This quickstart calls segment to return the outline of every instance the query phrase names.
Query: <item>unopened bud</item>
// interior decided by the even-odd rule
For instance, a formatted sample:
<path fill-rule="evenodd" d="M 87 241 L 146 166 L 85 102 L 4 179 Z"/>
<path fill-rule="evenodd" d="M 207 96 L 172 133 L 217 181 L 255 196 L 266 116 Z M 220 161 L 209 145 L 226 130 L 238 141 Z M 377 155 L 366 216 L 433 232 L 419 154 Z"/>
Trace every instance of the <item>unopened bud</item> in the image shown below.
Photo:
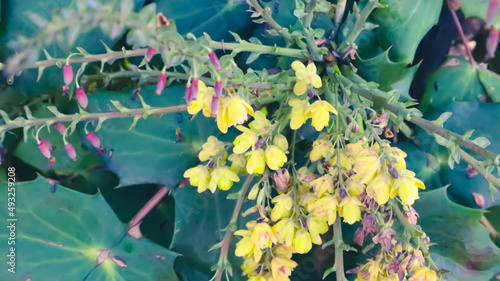
<path fill-rule="evenodd" d="M 486 42 L 486 46 L 487 54 L 488 58 L 492 58 L 495 57 L 495 53 L 498 45 L 500 31 L 494 28 L 493 27 L 490 31 L 489 35 Z"/>
<path fill-rule="evenodd" d="M 360 246 L 363 246 L 364 241 L 366 237 L 366 234 L 362 227 L 360 227 L 355 231 L 354 236 L 354 242 Z"/>
<path fill-rule="evenodd" d="M 93 146 L 96 148 L 100 148 L 101 145 L 100 142 L 99 138 L 93 133 L 95 132 L 90 131 L 86 134 L 86 138 L 91 144 Z"/>
<path fill-rule="evenodd" d="M 223 92 L 223 88 L 222 81 L 220 80 L 216 80 L 216 82 L 214 88 L 215 93 L 217 98 L 220 98 L 222 96 Z"/>
<path fill-rule="evenodd" d="M 212 116 L 216 116 L 218 112 L 219 102 L 219 98 L 217 97 L 212 97 L 211 110 L 211 114 Z"/>
<path fill-rule="evenodd" d="M 416 225 L 417 223 L 417 221 L 419 216 L 418 214 L 412 206 L 408 206 L 410 211 L 406 212 L 406 219 L 411 223 L 409 224 Z"/>
<path fill-rule="evenodd" d="M 166 84 L 166 74 L 163 70 L 158 79 L 157 85 L 156 94 L 157 95 L 161 95 L 163 91 Z"/>
<path fill-rule="evenodd" d="M 65 148 L 66 152 L 71 160 L 76 161 L 76 152 L 72 144 L 71 143 L 67 143 L 66 145 L 65 143 Z"/>
<path fill-rule="evenodd" d="M 154 55 L 156 54 L 156 49 L 149 46 L 147 50 L 147 52 L 144 59 L 146 63 L 149 63 Z"/>
<path fill-rule="evenodd" d="M 499 5 L 499 0 L 490 0 L 489 2 L 489 6 L 487 12 L 486 21 L 486 25 L 489 26 L 493 25 L 497 16 Z"/>
<path fill-rule="evenodd" d="M 192 79 L 191 90 L 191 95 L 190 100 L 193 101 L 197 100 L 198 92 L 198 88 L 199 82 L 198 78 L 194 78 Z"/>
<path fill-rule="evenodd" d="M 221 68 L 221 66 L 218 58 L 216 54 L 212 51 L 210 51 L 208 55 L 211 62 L 216 69 L 216 70 L 220 70 Z"/>
<path fill-rule="evenodd" d="M 251 200 L 255 200 L 259 191 L 259 185 L 257 184 L 255 184 L 250 191 L 248 195 L 248 199 Z"/>
<path fill-rule="evenodd" d="M 73 79 L 73 73 L 72 66 L 68 64 L 67 64 L 63 66 L 63 76 L 65 85 L 68 86 L 72 83 Z"/>
<path fill-rule="evenodd" d="M 472 193 L 473 196 L 476 204 L 478 207 L 483 208 L 485 204 L 485 201 L 483 195 L 473 192 L 475 193 Z"/>
<path fill-rule="evenodd" d="M 78 88 L 77 90 L 76 88 L 75 94 L 78 102 L 82 108 L 87 108 L 88 104 L 88 100 L 87 96 L 84 91 L 83 88 Z"/>
<path fill-rule="evenodd" d="M 58 122 L 54 124 L 55 129 L 62 135 L 64 135 L 65 129 L 66 129 L 64 125 L 59 122 Z"/>
<path fill-rule="evenodd" d="M 273 177 L 276 188 L 280 191 L 284 191 L 287 189 L 290 178 L 290 175 L 287 169 L 281 169 L 274 173 Z"/>
<path fill-rule="evenodd" d="M 50 143 L 46 140 L 44 139 L 40 139 L 39 142 L 38 147 L 42 154 L 48 159 L 52 158 L 51 157 L 51 147 Z"/>

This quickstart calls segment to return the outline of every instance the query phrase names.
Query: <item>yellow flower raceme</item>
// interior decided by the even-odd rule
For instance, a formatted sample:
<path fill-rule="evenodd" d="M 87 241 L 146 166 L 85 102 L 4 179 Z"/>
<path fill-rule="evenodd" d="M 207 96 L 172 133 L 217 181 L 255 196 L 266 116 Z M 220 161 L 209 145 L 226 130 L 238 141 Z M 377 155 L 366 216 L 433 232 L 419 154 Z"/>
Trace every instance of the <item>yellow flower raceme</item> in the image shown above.
<path fill-rule="evenodd" d="M 309 118 L 312 116 L 310 111 L 308 110 L 310 105 L 307 100 L 302 100 L 295 98 L 291 98 L 288 103 L 291 107 L 292 105 L 291 118 L 290 125 L 291 129 L 296 130 L 302 126 L 307 120 Z"/>
<path fill-rule="evenodd" d="M 239 135 L 238 135 L 233 142 L 235 146 L 234 145 L 233 152 L 236 154 L 241 154 L 245 152 L 250 148 L 253 147 L 258 140 L 258 138 L 257 134 L 253 131 L 243 126 L 236 126 L 237 129 L 243 133 Z"/>
<path fill-rule="evenodd" d="M 398 173 L 399 173 L 398 177 L 394 182 L 393 187 L 391 193 L 391 197 L 395 197 L 396 191 L 404 205 L 412 205 L 415 200 L 419 198 L 418 193 L 418 188 L 425 189 L 425 186 L 423 182 L 415 177 L 415 173 L 411 171 L 405 170 L 399 170 Z"/>
<path fill-rule="evenodd" d="M 199 165 L 199 166 L 191 168 L 185 171 L 184 175 L 182 175 L 186 178 L 189 178 L 190 184 L 193 186 L 197 186 L 198 188 L 198 193 L 204 192 L 207 188 L 210 180 L 210 177 L 209 172 L 207 167 L 202 165 Z"/>
<path fill-rule="evenodd" d="M 309 252 L 312 247 L 312 244 L 311 237 L 308 231 L 304 229 L 301 229 L 296 232 L 293 245 L 297 253 L 303 254 Z"/>
<path fill-rule="evenodd" d="M 315 64 L 311 63 L 306 67 L 302 62 L 298 61 L 294 61 L 291 66 L 295 71 L 296 79 L 297 81 L 292 91 L 297 95 L 303 95 L 307 90 L 310 85 L 315 88 L 320 88 L 322 85 L 321 78 L 316 74 L 317 70 Z"/>
<path fill-rule="evenodd" d="M 267 119 L 265 114 L 261 111 L 256 111 L 254 114 L 254 121 L 250 122 L 249 124 L 249 128 L 257 134 L 262 135 L 264 135 L 268 133 L 271 126 L 271 122 Z"/>
<path fill-rule="evenodd" d="M 217 186 L 222 190 L 228 190 L 233 184 L 233 182 L 239 182 L 239 178 L 237 174 L 231 170 L 230 169 L 230 168 L 226 166 L 221 166 L 223 167 L 218 167 L 213 170 L 211 174 L 210 182 L 208 187 L 212 192 L 213 194 L 215 191 Z"/>
<path fill-rule="evenodd" d="M 203 115 L 207 117 L 211 117 L 211 109 L 212 97 L 216 95 L 215 94 L 214 88 L 206 86 L 203 81 L 198 81 L 198 96 L 196 100 L 192 101 L 191 105 L 187 107 L 188 113 L 191 114 L 195 114 L 202 110 L 203 110 Z"/>
<path fill-rule="evenodd" d="M 227 134 L 228 127 L 235 125 L 243 124 L 248 118 L 248 115 L 253 115 L 253 110 L 249 103 L 248 103 L 239 96 L 235 96 L 231 97 L 224 97 L 219 100 L 219 110 L 217 116 L 217 124 L 220 131 Z"/>
<path fill-rule="evenodd" d="M 340 207 L 339 211 L 339 215 L 343 217 L 345 222 L 350 223 L 348 224 L 353 224 L 357 221 L 361 220 L 361 211 L 360 206 L 362 206 L 362 204 L 358 198 L 354 197 L 346 197 L 340 202 L 339 207 Z"/>
<path fill-rule="evenodd" d="M 336 115 L 338 114 L 336 110 L 331 104 L 326 101 L 318 100 L 313 103 L 308 109 L 311 115 L 312 119 L 312 126 L 318 131 L 320 131 L 329 124 L 330 115 L 330 111 L 331 112 Z"/>
<path fill-rule="evenodd" d="M 202 145 L 202 149 L 199 154 L 198 156 L 201 162 L 207 161 L 210 157 L 220 154 L 223 151 L 225 147 L 223 142 L 219 141 L 216 137 L 212 136 L 208 137 L 207 142 Z"/>
<path fill-rule="evenodd" d="M 332 146 L 331 142 L 325 139 L 320 139 L 322 140 L 315 140 L 313 143 L 313 148 L 310 154 L 310 158 L 312 162 L 314 162 L 320 159 L 325 158 L 326 158 Z"/>
<path fill-rule="evenodd" d="M 245 154 L 248 158 L 246 168 L 248 173 L 251 174 L 261 174 L 264 172 L 266 164 L 265 161 L 265 155 L 264 150 L 259 148 L 259 149 L 254 150 L 250 151 Z"/>
<path fill-rule="evenodd" d="M 277 146 L 273 145 L 267 147 L 265 151 L 266 161 L 269 168 L 273 170 L 277 170 L 283 166 L 283 164 L 287 162 L 287 157 L 284 152 L 280 150 Z"/>
<path fill-rule="evenodd" d="M 271 212 L 271 220 L 273 221 L 277 221 L 282 218 L 287 217 L 290 215 L 292 206 L 293 206 L 293 198 L 290 196 L 286 194 L 282 194 L 277 196 L 272 199 L 272 203 L 274 203 L 274 206 Z"/>

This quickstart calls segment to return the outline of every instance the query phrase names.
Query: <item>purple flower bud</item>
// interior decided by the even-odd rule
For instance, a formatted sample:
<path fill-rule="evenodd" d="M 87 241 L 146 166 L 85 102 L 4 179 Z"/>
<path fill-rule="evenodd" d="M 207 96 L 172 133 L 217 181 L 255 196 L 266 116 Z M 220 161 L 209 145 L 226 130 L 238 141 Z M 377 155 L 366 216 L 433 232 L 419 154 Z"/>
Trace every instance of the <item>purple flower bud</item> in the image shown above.
<path fill-rule="evenodd" d="M 66 145 L 65 143 L 65 148 L 66 152 L 70 158 L 71 160 L 76 161 L 76 152 L 74 148 L 71 143 L 67 143 Z"/>
<path fill-rule="evenodd" d="M 417 224 L 417 222 L 419 215 L 416 211 L 412 206 L 407 206 L 409 207 L 409 211 L 406 213 L 406 217 L 410 224 L 415 225 Z"/>
<path fill-rule="evenodd" d="M 487 11 L 486 24 L 487 26 L 491 26 L 494 22 L 497 16 L 497 14 L 499 6 L 499 1 L 497 0 L 490 0 L 489 7 Z"/>
<path fill-rule="evenodd" d="M 306 228 L 307 226 L 307 220 L 305 218 L 301 218 L 300 221 L 302 225 L 302 227 Z"/>
<path fill-rule="evenodd" d="M 212 97 L 211 110 L 211 114 L 212 116 L 216 116 L 218 112 L 219 102 L 219 98 L 217 97 Z"/>
<path fill-rule="evenodd" d="M 73 79 L 73 73 L 72 66 L 68 64 L 67 64 L 63 66 L 63 76 L 65 85 L 68 86 L 72 83 Z"/>
<path fill-rule="evenodd" d="M 51 147 L 50 143 L 46 140 L 44 139 L 40 139 L 38 145 L 39 149 L 44 156 L 48 159 L 52 158 L 51 157 Z"/>
<path fill-rule="evenodd" d="M 198 78 L 194 78 L 192 79 L 191 94 L 191 101 L 193 101 L 197 100 L 198 92 L 198 88 L 199 82 Z"/>
<path fill-rule="evenodd" d="M 83 88 L 78 88 L 77 90 L 76 88 L 75 94 L 78 102 L 82 108 L 87 108 L 88 104 L 88 100 L 87 96 L 84 91 Z"/>
<path fill-rule="evenodd" d="M 258 148 L 262 147 L 263 143 L 264 145 L 265 139 L 266 138 L 262 138 L 260 139 L 256 142 L 255 147 Z"/>
<path fill-rule="evenodd" d="M 362 246 L 366 237 L 366 234 L 362 227 L 360 227 L 355 231 L 354 236 L 354 242 L 360 246 Z"/>
<path fill-rule="evenodd" d="M 221 68 L 221 66 L 218 58 L 214 52 L 212 51 L 210 51 L 208 55 L 211 62 L 216 69 L 216 70 L 220 70 Z"/>
<path fill-rule="evenodd" d="M 284 191 L 287 189 L 290 178 L 290 175 L 287 169 L 281 169 L 274 173 L 273 177 L 275 185 L 276 188 L 280 191 Z"/>
<path fill-rule="evenodd" d="M 347 194 L 346 190 L 342 188 L 341 190 L 340 188 L 339 194 L 342 199 L 345 198 L 345 197 Z"/>
<path fill-rule="evenodd" d="M 132 92 L 131 96 L 131 100 L 134 101 L 141 95 L 142 91 L 143 90 L 139 87 L 137 88 Z"/>
<path fill-rule="evenodd" d="M 387 269 L 388 273 L 392 275 L 393 274 L 399 271 L 399 260 L 396 258 L 395 258 L 388 264 Z"/>
<path fill-rule="evenodd" d="M 156 95 L 161 95 L 166 83 L 166 74 L 163 70 L 158 79 L 158 80 L 156 92 Z"/>
<path fill-rule="evenodd" d="M 86 135 L 86 139 L 96 148 L 100 148 L 101 145 L 100 142 L 99 138 L 93 133 L 95 132 L 89 131 Z"/>
<path fill-rule="evenodd" d="M 58 122 L 54 124 L 55 129 L 62 135 L 64 135 L 65 129 L 66 129 L 64 125 Z"/>
<path fill-rule="evenodd" d="M 147 50 L 147 52 L 144 59 L 147 62 L 145 63 L 149 63 L 154 55 L 156 54 L 156 49 L 153 48 L 149 46 Z"/>
<path fill-rule="evenodd" d="M 307 94 L 309 98 L 313 98 L 315 95 L 313 91 L 309 90 L 308 92 L 307 90 Z"/>
<path fill-rule="evenodd" d="M 500 31 L 494 28 L 492 28 L 487 39 L 486 44 L 487 54 L 488 58 L 492 58 L 495 57 L 495 53 L 498 45 L 499 39 L 499 35 Z"/>
<path fill-rule="evenodd" d="M 223 88 L 222 81 L 218 79 L 217 79 L 214 87 L 215 93 L 217 98 L 220 98 L 222 96 L 223 92 Z"/>
<path fill-rule="evenodd" d="M 362 226 L 364 230 L 368 233 L 375 233 L 378 231 L 378 227 L 376 221 L 371 214 L 365 214 L 363 219 L 362 222 Z"/>
<path fill-rule="evenodd" d="M 275 74 L 281 72 L 281 68 L 279 67 L 273 67 L 275 68 L 271 68 L 266 71 L 270 74 Z"/>
<path fill-rule="evenodd" d="M 389 165 L 388 164 L 388 169 L 389 173 L 393 179 L 398 179 L 399 175 L 397 171 L 394 167 L 395 166 Z"/>
<path fill-rule="evenodd" d="M 192 102 L 191 97 L 192 91 L 191 84 L 187 84 L 185 90 L 185 97 L 186 103 L 187 105 L 191 105 Z"/>
<path fill-rule="evenodd" d="M 396 232 L 391 228 L 383 228 L 381 232 L 374 237 L 373 238 L 373 242 L 376 244 L 383 244 L 387 250 L 387 251 L 391 251 L 393 246 L 392 243 L 392 239 L 396 236 Z"/>

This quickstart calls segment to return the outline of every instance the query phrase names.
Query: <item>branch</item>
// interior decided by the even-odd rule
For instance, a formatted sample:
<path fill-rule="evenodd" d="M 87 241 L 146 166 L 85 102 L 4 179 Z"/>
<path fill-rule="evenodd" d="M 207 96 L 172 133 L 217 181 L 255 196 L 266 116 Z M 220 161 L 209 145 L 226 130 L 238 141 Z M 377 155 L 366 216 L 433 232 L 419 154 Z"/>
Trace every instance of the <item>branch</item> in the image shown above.
<path fill-rule="evenodd" d="M 457 28 L 458 32 L 465 47 L 466 52 L 470 62 L 473 66 L 476 66 L 476 63 L 474 59 L 471 51 L 468 45 L 468 41 L 465 36 L 461 25 L 455 10 L 452 3 L 448 0 L 447 1 L 448 7 L 450 11 L 454 21 L 455 25 Z"/>
<path fill-rule="evenodd" d="M 129 224 L 128 229 L 129 230 L 131 229 L 140 223 L 147 214 L 155 207 L 170 190 L 170 188 L 166 186 L 162 186 L 160 190 L 146 203 L 132 219 Z"/>
<path fill-rule="evenodd" d="M 345 281 L 346 279 L 344 272 L 343 250 L 342 247 L 343 242 L 342 231 L 342 225 L 340 216 L 337 216 L 333 229 L 334 231 L 335 256 L 335 262 L 336 280 L 339 281 Z"/>
<path fill-rule="evenodd" d="M 237 221 L 241 211 L 243 203 L 246 199 L 248 194 L 249 188 L 254 178 L 254 175 L 249 175 L 246 179 L 242 187 L 240 198 L 238 199 L 234 209 L 229 223 L 227 227 L 226 226 L 226 231 L 222 243 L 221 250 L 218 263 L 221 267 L 217 269 L 214 279 L 216 281 L 220 281 L 223 273 L 225 269 L 223 265 L 227 259 L 227 256 L 233 234 L 236 229 L 237 225 Z"/>
<path fill-rule="evenodd" d="M 247 0 L 247 3 L 252 7 L 258 12 L 265 22 L 266 22 L 279 33 L 288 42 L 293 42 L 293 37 L 289 34 L 288 29 L 285 28 L 275 21 L 273 17 L 265 10 L 260 5 L 257 0 Z"/>
<path fill-rule="evenodd" d="M 486 170 L 483 165 L 482 165 L 474 158 L 466 152 L 464 150 L 460 149 L 460 155 L 463 160 L 469 164 L 473 168 L 482 176 L 489 182 L 498 189 L 500 189 L 500 179 L 497 178 L 492 175 L 487 173 Z"/>
<path fill-rule="evenodd" d="M 18 123 L 15 119 L 8 124 L 0 125 L 0 133 L 14 129 L 30 126 L 31 127 L 43 125 L 49 123 L 49 124 L 57 122 L 70 122 L 76 119 L 80 121 L 97 120 L 101 118 L 111 119 L 140 116 L 144 115 L 144 113 L 151 115 L 155 115 L 157 114 L 161 115 L 169 113 L 186 111 L 187 107 L 186 105 L 175 105 L 177 106 L 159 107 L 152 107 L 148 109 L 143 108 L 129 109 L 125 112 L 116 111 L 100 113 L 86 113 L 82 114 L 80 113 L 65 115 L 58 117 L 54 117 L 34 119 L 29 119 L 27 120 L 23 119 Z"/>

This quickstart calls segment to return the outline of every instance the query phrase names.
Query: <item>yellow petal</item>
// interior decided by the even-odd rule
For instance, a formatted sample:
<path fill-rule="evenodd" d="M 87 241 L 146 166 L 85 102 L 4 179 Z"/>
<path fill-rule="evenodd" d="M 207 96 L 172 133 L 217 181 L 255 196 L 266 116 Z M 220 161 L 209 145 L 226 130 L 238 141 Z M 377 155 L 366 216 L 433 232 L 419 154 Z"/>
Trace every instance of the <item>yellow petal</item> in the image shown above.
<path fill-rule="evenodd" d="M 298 81 L 297 81 L 293 89 L 293 91 L 295 94 L 300 96 L 301 95 L 305 94 L 308 88 L 308 84 L 304 81 L 300 80 Z"/>
<path fill-rule="evenodd" d="M 292 69 L 296 71 L 301 70 L 305 70 L 306 68 L 304 64 L 302 62 L 298 61 L 294 61 L 291 65 Z"/>

